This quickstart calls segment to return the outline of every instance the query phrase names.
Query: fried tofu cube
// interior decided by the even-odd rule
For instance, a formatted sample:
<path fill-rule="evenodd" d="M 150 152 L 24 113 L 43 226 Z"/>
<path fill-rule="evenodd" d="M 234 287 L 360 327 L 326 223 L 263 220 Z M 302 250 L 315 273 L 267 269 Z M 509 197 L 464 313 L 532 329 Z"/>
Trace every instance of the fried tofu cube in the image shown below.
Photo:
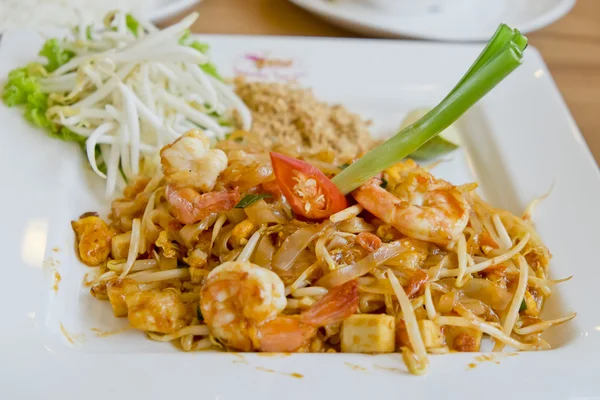
<path fill-rule="evenodd" d="M 482 338 L 482 332 L 472 328 L 448 326 L 445 329 L 446 342 L 451 350 L 462 352 L 479 352 Z"/>
<path fill-rule="evenodd" d="M 126 301 L 126 296 L 132 293 L 139 292 L 139 287 L 136 281 L 129 279 L 110 281 L 106 286 L 108 298 L 111 304 L 113 310 L 113 314 L 117 317 L 123 317 L 127 316 L 128 312 Z"/>
<path fill-rule="evenodd" d="M 111 243 L 111 254 L 112 258 L 116 260 L 123 259 L 127 259 L 130 244 L 131 232 L 126 232 L 128 233 L 119 234 L 113 237 Z"/>
<path fill-rule="evenodd" d="M 188 312 L 188 310 L 177 294 L 173 292 L 138 292 L 126 295 L 126 302 L 128 310 L 128 318 L 132 327 L 136 329 L 161 333 L 172 333 L 188 325 L 192 317 Z"/>
<path fill-rule="evenodd" d="M 436 348 L 440 347 L 444 345 L 444 337 L 442 333 L 441 329 L 435 322 L 428 320 L 422 319 L 418 321 L 418 326 L 424 343 L 426 348 Z"/>
<path fill-rule="evenodd" d="M 383 314 L 376 315 L 372 314 L 355 314 L 343 321 L 341 332 L 341 348 L 342 352 L 351 353 L 386 353 L 395 351 L 395 322 L 394 317 Z"/>

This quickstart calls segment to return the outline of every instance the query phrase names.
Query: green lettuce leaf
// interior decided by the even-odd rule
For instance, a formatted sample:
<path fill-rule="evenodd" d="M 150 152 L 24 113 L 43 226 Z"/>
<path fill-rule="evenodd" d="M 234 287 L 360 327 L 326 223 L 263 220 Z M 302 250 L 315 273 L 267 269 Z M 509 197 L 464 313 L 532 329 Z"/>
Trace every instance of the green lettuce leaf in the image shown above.
<path fill-rule="evenodd" d="M 210 48 L 210 46 L 206 43 L 195 40 L 191 42 L 189 41 L 191 33 L 188 29 L 182 36 L 179 40 L 179 44 L 182 45 L 191 47 L 203 54 L 207 54 Z M 211 76 L 222 81 L 224 80 L 213 63 L 208 62 L 204 64 L 200 65 L 201 69 L 206 73 Z"/>
<path fill-rule="evenodd" d="M 39 53 L 39 55 L 46 58 L 48 62 L 45 66 L 47 72 L 52 72 L 73 58 L 76 55 L 71 51 L 67 50 L 61 47 L 58 39 L 54 38 L 46 41 L 43 46 Z"/>
<path fill-rule="evenodd" d="M 47 69 L 39 63 L 32 63 L 26 66 L 10 71 L 2 96 L 3 100 L 9 107 L 20 106 L 24 107 L 24 114 L 25 118 L 36 126 L 45 130 L 50 136 L 67 141 L 76 142 L 81 145 L 85 143 L 86 138 L 73 132 L 69 129 L 53 123 L 45 116 L 48 109 L 48 94 L 42 92 L 39 78 L 47 75 Z"/>

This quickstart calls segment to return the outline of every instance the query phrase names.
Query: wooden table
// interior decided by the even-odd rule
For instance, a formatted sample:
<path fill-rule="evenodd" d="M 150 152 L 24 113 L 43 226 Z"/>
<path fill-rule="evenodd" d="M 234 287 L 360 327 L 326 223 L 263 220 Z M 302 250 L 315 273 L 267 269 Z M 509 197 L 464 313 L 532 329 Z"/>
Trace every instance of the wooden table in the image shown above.
<path fill-rule="evenodd" d="M 539 31 L 528 35 L 531 44 L 540 50 L 551 72 L 597 161 L 600 162 L 600 0 L 579 0 L 570 14 L 554 24 Z M 355 37 L 359 35 L 328 24 L 285 0 L 204 0 L 194 8 L 201 13 L 201 17 L 193 27 L 195 33 L 215 33 L 312 36 Z"/>

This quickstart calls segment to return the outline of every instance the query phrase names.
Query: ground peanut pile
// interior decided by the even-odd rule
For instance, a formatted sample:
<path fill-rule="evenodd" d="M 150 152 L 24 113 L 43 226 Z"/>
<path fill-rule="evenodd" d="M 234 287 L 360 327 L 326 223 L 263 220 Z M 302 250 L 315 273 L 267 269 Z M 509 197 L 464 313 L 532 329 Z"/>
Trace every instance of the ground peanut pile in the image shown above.
<path fill-rule="evenodd" d="M 257 82 L 250 82 L 238 77 L 235 81 L 236 93 L 246 104 L 252 112 L 253 120 L 252 132 L 258 135 L 264 140 L 266 145 L 277 143 L 283 144 L 290 142 L 299 144 L 303 151 L 316 152 L 323 150 L 332 150 L 351 158 L 360 155 L 371 148 L 373 143 L 368 130 L 369 123 L 340 105 L 330 105 L 317 99 L 310 89 L 301 88 L 293 84 Z"/>

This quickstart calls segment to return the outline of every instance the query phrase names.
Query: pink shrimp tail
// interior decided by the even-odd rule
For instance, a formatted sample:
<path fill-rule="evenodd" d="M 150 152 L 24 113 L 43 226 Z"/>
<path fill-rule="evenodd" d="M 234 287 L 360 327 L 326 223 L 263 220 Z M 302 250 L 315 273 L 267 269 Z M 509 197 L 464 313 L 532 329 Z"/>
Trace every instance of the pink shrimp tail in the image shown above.
<path fill-rule="evenodd" d="M 201 220 L 212 213 L 221 212 L 230 210 L 240 201 L 240 193 L 236 190 L 212 192 L 201 194 L 190 188 L 177 189 L 171 185 L 167 185 L 166 190 L 166 196 L 170 206 L 170 210 L 178 221 L 184 224 L 191 224 Z"/>

